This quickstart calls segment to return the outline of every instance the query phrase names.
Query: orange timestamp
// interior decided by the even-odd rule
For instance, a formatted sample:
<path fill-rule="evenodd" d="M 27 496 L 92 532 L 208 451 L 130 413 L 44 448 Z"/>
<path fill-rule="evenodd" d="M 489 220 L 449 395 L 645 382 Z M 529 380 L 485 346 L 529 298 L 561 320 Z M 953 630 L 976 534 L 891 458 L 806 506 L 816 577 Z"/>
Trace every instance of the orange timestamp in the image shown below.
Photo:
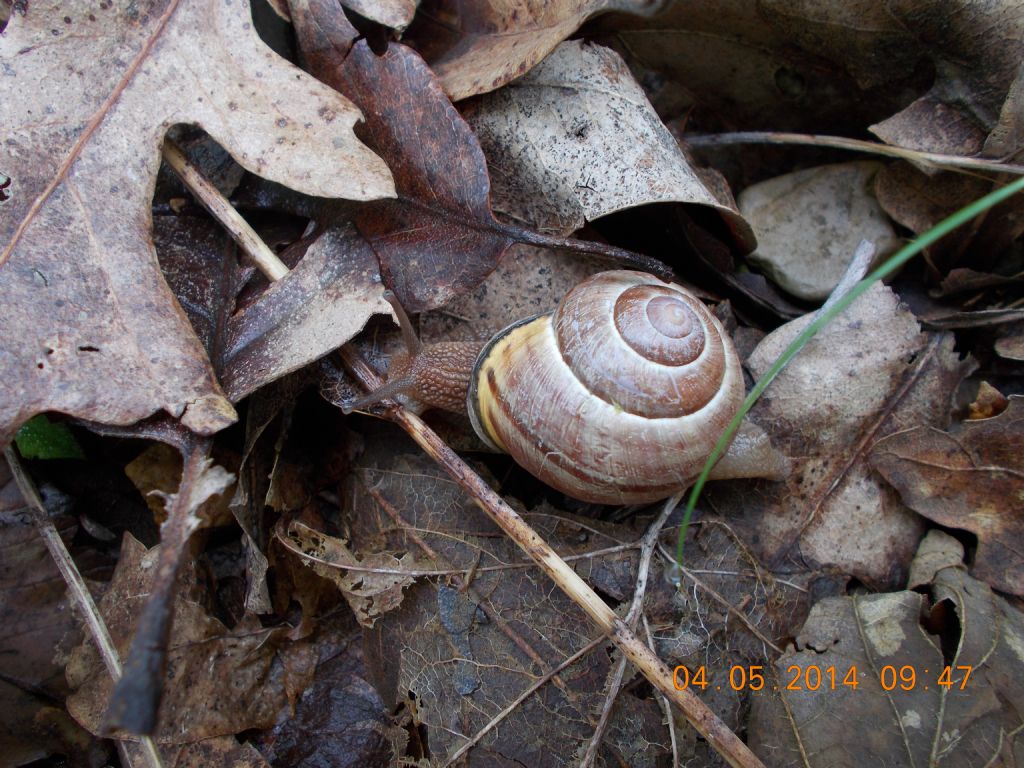
<path fill-rule="evenodd" d="M 927 690 L 930 683 L 939 688 L 964 690 L 972 670 L 971 665 L 944 666 L 934 680 L 931 671 L 925 667 L 920 675 L 915 667 L 908 665 L 885 665 L 872 675 L 862 676 L 855 665 L 841 670 L 833 666 L 809 665 L 805 667 L 793 664 L 787 667 L 785 674 L 778 682 L 768 683 L 763 665 L 734 665 L 729 669 L 728 686 L 733 691 L 759 691 L 766 690 L 809 691 L 846 689 L 855 690 L 867 679 L 876 679 L 884 691 L 902 690 L 907 691 L 920 687 Z M 705 689 L 709 687 L 706 669 L 702 664 L 691 671 L 688 667 L 681 665 L 673 669 L 673 685 L 678 691 L 693 688 Z"/>

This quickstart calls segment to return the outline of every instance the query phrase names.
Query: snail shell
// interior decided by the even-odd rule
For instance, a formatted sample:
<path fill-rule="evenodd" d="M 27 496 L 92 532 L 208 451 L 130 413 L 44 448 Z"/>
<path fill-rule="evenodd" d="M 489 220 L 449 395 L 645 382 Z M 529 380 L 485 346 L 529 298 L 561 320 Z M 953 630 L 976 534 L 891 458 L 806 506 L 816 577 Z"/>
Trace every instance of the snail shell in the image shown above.
<path fill-rule="evenodd" d="M 512 455 L 519 464 L 549 485 L 581 500 L 609 504 L 641 503 L 664 498 L 694 481 L 721 434 L 740 406 L 745 391 L 738 356 L 722 326 L 701 301 L 681 287 L 639 272 L 614 271 L 597 274 L 570 290 L 554 313 L 520 321 L 496 335 L 477 357 L 466 402 L 475 430 L 487 443 Z"/>

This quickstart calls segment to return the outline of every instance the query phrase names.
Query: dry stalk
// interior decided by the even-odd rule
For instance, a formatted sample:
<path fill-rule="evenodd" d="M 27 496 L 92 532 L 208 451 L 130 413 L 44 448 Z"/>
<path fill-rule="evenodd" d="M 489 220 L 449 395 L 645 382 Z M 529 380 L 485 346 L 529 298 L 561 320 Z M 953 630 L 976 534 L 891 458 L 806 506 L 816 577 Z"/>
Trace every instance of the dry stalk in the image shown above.
<path fill-rule="evenodd" d="M 692 691 L 675 689 L 672 680 L 672 670 L 630 630 L 626 624 L 552 548 L 432 430 L 416 415 L 393 403 L 385 402 L 385 417 L 402 427 L 453 479 L 523 551 L 543 569 L 566 594 L 584 610 L 593 622 L 667 699 L 677 706 L 691 724 L 733 768 L 763 768 L 763 764 L 736 735 Z M 264 243 L 257 256 L 245 232 L 252 232 L 239 215 L 211 184 L 194 184 L 193 180 L 202 176 L 179 151 L 173 161 L 183 170 L 178 174 L 200 202 L 220 221 L 239 246 L 252 258 L 270 280 L 278 279 L 289 270 Z M 350 344 L 341 348 L 341 359 L 351 374 L 369 391 L 379 388 L 383 381 Z M 165 143 L 164 156 L 168 157 L 168 148 Z"/>
<path fill-rule="evenodd" d="M 47 549 L 67 585 L 70 598 L 87 629 L 111 678 L 116 682 L 122 677 L 122 667 L 119 655 L 98 608 L 79 571 L 47 512 L 35 484 L 25 471 L 12 446 L 6 446 L 3 451 L 12 474 L 30 513 L 31 518 Z M 153 740 L 147 736 L 141 736 L 137 745 L 120 739 L 114 740 L 125 765 L 143 764 L 152 768 L 162 768 L 163 764 Z"/>

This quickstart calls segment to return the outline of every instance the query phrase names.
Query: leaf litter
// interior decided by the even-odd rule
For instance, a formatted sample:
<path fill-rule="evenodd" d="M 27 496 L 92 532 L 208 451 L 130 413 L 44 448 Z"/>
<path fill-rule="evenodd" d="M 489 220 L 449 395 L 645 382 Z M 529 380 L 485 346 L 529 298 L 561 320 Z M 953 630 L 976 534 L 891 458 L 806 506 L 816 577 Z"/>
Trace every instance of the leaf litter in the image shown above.
<path fill-rule="evenodd" d="M 395 334 L 378 320 L 384 284 L 417 312 L 423 338 L 482 340 L 514 318 L 548 309 L 569 286 L 625 249 L 654 252 L 712 301 L 748 351 L 746 370 L 755 377 L 806 322 L 860 239 L 907 238 L 989 189 L 993 180 L 904 161 L 857 163 L 826 151 L 685 145 L 689 133 L 763 128 L 875 134 L 901 147 L 1012 159 L 1020 150 L 1019 14 L 1012 5 L 972 4 L 956 19 L 938 5 L 761 4 L 756 14 L 740 7 L 565 2 L 514 13 L 486 3 L 474 15 L 442 3 L 348 3 L 363 19 L 313 1 L 275 9 L 295 24 L 300 56 L 322 85 L 260 43 L 247 7 L 209 9 L 184 1 L 100 10 L 15 4 L 1 40 L 9 116 L 0 163 L 0 218 L 5 236 L 0 291 L 11 320 L 0 346 L 10 387 L 0 406 L 8 435 L 34 412 L 57 411 L 87 419 L 101 440 L 74 426 L 89 466 L 103 450 L 141 486 L 173 494 L 180 465 L 172 450 L 129 463 L 157 440 L 186 458 L 178 511 L 165 521 L 158 496 L 135 499 L 141 519 L 80 510 L 70 547 L 83 570 L 92 551 L 118 562 L 100 607 L 127 667 L 113 723 L 156 732 L 166 764 L 364 764 L 523 761 L 536 765 L 714 763 L 723 759 L 629 667 L 618 684 L 619 651 L 433 466 L 391 430 L 339 415 L 309 395 L 323 357 L 361 332 L 360 345 L 383 368 Z M 677 517 L 661 537 L 641 613 L 658 656 L 712 682 L 699 696 L 769 764 L 812 764 L 867 753 L 899 763 L 1008 764 L 1019 733 L 1019 705 L 1009 685 L 1019 664 L 1018 607 L 997 593 L 1020 594 L 1014 446 L 1019 441 L 1020 201 L 1011 200 L 933 247 L 887 287 L 877 286 L 805 349 L 768 391 L 752 416 L 793 467 L 785 481 L 720 481 L 691 533 L 685 571 L 668 566 Z M 552 494 L 501 457 L 485 455 L 457 422 L 446 429 L 606 603 L 624 612 L 636 588 L 637 548 L 647 516 L 618 518 Z M 15 748 L 108 761 L 111 681 L 87 639 L 70 656 L 39 665 L 69 678 L 40 709 L 34 681 L 21 680 L 3 701 Z M 152 199 L 163 132 L 177 121 L 201 126 L 241 167 L 204 162 L 291 271 L 272 285 L 254 273 L 237 246 L 179 190 Z M 838 660 L 869 670 L 913 668 L 916 685 L 890 692 L 868 679 L 861 690 L 758 692 L 733 685 L 734 670 L 775 669 L 774 682 Z M 781 216 L 736 213 L 732 195 L 793 172 L 814 179 L 857 168 L 855 183 L 809 188 L 777 246 L 770 241 Z M 12 571 L 10 601 L 45 619 L 53 605 L 52 578 L 20 586 Z M 748 226 L 792 264 L 788 280 L 744 255 L 753 244 Z M 972 665 L 965 690 L 924 688 L 928 668 Z M 833 274 L 809 294 L 796 286 L 830 247 Z M 79 494 L 68 473 L 36 460 L 29 470 Z M 870 210 L 868 218 L 842 218 L 848 186 Z M 204 481 L 225 492 L 231 473 L 239 483 L 215 505 L 201 506 Z M 146 552 L 124 529 L 150 540 L 162 522 L 162 548 Z M 80 638 L 66 612 L 54 632 Z M 54 510 L 72 498 L 46 485 Z M 81 90 L 52 77 L 61 64 Z M 835 203 L 840 224 L 815 215 Z M 226 429 L 240 407 L 245 428 Z"/>

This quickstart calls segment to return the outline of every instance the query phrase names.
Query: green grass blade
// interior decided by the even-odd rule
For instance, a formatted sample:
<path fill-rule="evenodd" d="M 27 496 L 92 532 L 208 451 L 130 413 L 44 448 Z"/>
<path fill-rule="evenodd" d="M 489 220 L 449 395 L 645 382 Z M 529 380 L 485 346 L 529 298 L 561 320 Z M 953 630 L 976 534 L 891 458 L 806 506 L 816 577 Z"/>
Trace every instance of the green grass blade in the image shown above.
<path fill-rule="evenodd" d="M 1024 189 L 1024 178 L 1020 178 L 1006 186 L 994 191 L 956 212 L 902 248 L 857 284 L 845 295 L 825 311 L 801 333 L 792 342 L 751 390 L 737 413 L 721 436 L 691 490 L 677 542 L 676 562 L 682 568 L 685 537 L 694 509 L 712 468 L 720 457 L 743 419 L 772 381 L 798 352 L 823 328 L 855 301 L 877 281 L 885 278 L 927 247 L 978 215 Z"/>

